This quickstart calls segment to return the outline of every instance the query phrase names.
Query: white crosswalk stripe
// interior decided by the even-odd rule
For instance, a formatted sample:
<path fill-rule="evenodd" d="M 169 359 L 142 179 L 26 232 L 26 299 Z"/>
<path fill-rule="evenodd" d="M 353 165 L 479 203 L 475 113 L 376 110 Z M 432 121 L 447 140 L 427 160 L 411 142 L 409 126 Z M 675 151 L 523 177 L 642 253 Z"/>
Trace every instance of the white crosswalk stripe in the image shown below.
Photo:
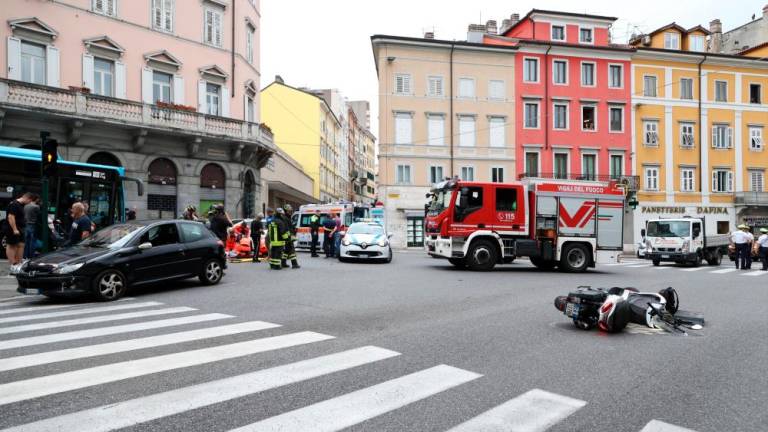
<path fill-rule="evenodd" d="M 369 346 L 315 358 L 242 375 L 192 386 L 53 418 L 8 429 L 7 432 L 41 432 L 54 430 L 88 432 L 101 432 L 123 428 L 199 408 L 298 382 L 401 355 L 397 352 Z"/>
<path fill-rule="evenodd" d="M 630 265 L 626 267 L 628 268 L 642 268 L 649 267 L 652 265 L 650 264 L 641 264 L 637 265 Z"/>
<path fill-rule="evenodd" d="M 8 309 L 4 309 L 0 310 L 0 315 L 5 315 L 26 312 L 39 312 L 57 309 L 73 308 L 77 308 L 85 306 L 89 306 L 89 304 L 44 304 L 42 305 L 24 307 L 19 307 Z M 116 301 L 116 303 L 120 303 L 132 300 L 135 298 L 123 298 Z M 7 304 L 2 306 L 10 306 L 8 305 L 19 306 L 15 304 Z"/>
<path fill-rule="evenodd" d="M 696 432 L 693 430 L 673 425 L 656 420 L 653 420 L 647 424 L 640 432 Z"/>
<path fill-rule="evenodd" d="M 490 432 L 542 432 L 585 406 L 586 402 L 537 389 L 534 389 L 486 412 L 452 429 L 448 432 L 473 432 L 477 431 Z"/>
<path fill-rule="evenodd" d="M 310 430 L 315 432 L 336 431 L 346 428 L 441 392 L 481 377 L 480 374 L 445 365 L 440 365 L 360 390 L 279 415 L 233 430 L 239 432 L 265 432 L 269 431 L 290 432 L 305 432 Z"/>
<path fill-rule="evenodd" d="M 44 313 L 30 314 L 10 317 L 0 318 L 0 324 L 12 322 L 17 322 L 53 318 L 68 316 L 73 316 L 85 314 L 91 314 L 141 308 L 164 305 L 163 303 L 157 302 L 136 302 L 130 303 L 109 306 L 79 309 Z"/>
<path fill-rule="evenodd" d="M 708 268 L 706 267 L 693 267 L 691 268 L 687 268 L 681 269 L 681 271 L 690 272 L 695 272 L 705 270 Z"/>
<path fill-rule="evenodd" d="M 195 311 L 198 309 L 187 307 L 175 307 L 169 308 L 137 312 L 126 313 L 110 315 L 103 315 L 92 317 L 32 324 L 0 328 L 0 334 L 7 334 L 31 331 L 89 324 L 146 317 Z"/>

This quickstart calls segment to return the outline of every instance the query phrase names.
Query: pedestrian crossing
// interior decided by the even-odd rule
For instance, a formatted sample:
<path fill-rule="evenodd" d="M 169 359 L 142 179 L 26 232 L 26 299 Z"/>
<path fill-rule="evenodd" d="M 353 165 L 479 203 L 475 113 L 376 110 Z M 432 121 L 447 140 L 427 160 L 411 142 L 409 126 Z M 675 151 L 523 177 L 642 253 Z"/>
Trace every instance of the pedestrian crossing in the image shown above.
<path fill-rule="evenodd" d="M 753 270 L 737 270 L 732 263 L 724 263 L 720 266 L 713 266 L 703 265 L 699 267 L 686 267 L 672 263 L 663 263 L 659 266 L 654 266 L 649 262 L 641 260 L 628 260 L 618 263 L 603 264 L 602 266 L 611 268 L 646 269 L 657 271 L 671 270 L 689 273 L 695 273 L 721 275 L 734 273 L 739 276 L 751 277 L 768 276 L 768 271 L 764 271 L 760 270 L 761 263 L 753 264 Z"/>
<path fill-rule="evenodd" d="M 65 397 L 69 392 L 94 393 L 100 386 L 154 377 L 158 374 L 177 372 L 197 366 L 216 368 L 220 362 L 330 342 L 334 336 L 307 330 L 288 332 L 279 324 L 262 321 L 239 321 L 232 315 L 201 312 L 195 308 L 166 305 L 160 302 L 141 302 L 131 299 L 109 305 L 45 304 L 35 305 L 21 301 L 3 305 L 0 321 L 0 403 L 0 409 L 46 397 Z M 152 392 L 125 400 L 112 401 L 85 397 L 89 404 L 80 410 L 53 410 L 57 415 L 23 424 L 0 424 L 3 432 L 67 431 L 98 432 L 129 428 L 133 430 L 155 430 L 164 419 L 292 385 L 309 385 L 308 381 L 347 372 L 363 366 L 376 367 L 384 361 L 402 357 L 401 353 L 377 346 L 362 346 L 259 369 L 176 388 L 152 388 Z M 306 432 L 342 430 L 482 379 L 483 374 L 444 364 L 436 364 L 360 388 L 350 388 L 321 401 L 263 418 L 255 411 L 252 418 L 232 427 L 235 432 L 256 431 Z M 448 432 L 545 432 L 589 405 L 585 401 L 539 389 L 533 389 L 457 423 Z M 93 359 L 122 353 L 128 357 L 105 364 L 87 365 L 74 370 L 58 367 L 75 360 Z M 641 432 L 694 432 L 689 429 L 650 419 Z M 130 359 L 132 352 L 160 347 L 167 349 L 164 354 Z M 211 345 L 168 352 L 179 343 L 210 341 Z M 71 341 L 77 346 L 62 348 L 58 344 Z M 18 380 L 13 378 L 16 371 L 25 371 Z M 117 324 L 113 322 L 129 319 L 137 322 Z M 151 336 L 140 334 L 152 330 Z M 271 329 L 270 335 L 259 333 Z M 25 336 L 29 332 L 45 333 Z M 38 411 L 42 402 L 35 401 Z M 168 314 L 180 314 L 168 319 Z"/>

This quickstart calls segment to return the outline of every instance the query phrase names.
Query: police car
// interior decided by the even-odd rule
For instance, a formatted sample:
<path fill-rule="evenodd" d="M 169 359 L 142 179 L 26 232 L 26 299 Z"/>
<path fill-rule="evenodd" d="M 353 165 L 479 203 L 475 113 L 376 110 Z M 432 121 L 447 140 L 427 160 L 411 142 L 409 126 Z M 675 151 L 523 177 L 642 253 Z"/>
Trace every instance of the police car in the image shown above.
<path fill-rule="evenodd" d="M 392 261 L 393 256 L 389 240 L 392 236 L 387 234 L 383 226 L 375 222 L 366 221 L 362 222 L 356 222 L 350 225 L 341 241 L 339 260 L 343 262 L 355 260 L 367 260 L 388 262 Z"/>

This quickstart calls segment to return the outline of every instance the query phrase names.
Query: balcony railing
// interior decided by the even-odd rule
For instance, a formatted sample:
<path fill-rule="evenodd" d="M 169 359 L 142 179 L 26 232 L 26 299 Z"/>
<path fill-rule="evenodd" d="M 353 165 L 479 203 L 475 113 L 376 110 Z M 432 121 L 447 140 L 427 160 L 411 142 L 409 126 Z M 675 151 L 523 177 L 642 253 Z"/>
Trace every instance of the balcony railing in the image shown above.
<path fill-rule="evenodd" d="M 735 205 L 756 206 L 768 206 L 768 192 L 739 192 L 734 194 Z"/>
<path fill-rule="evenodd" d="M 539 173 L 525 172 L 518 175 L 518 179 L 544 179 L 563 180 L 584 181 L 603 182 L 607 183 L 613 181 L 627 185 L 628 190 L 635 191 L 639 188 L 639 176 L 611 175 L 599 175 L 586 173 Z"/>

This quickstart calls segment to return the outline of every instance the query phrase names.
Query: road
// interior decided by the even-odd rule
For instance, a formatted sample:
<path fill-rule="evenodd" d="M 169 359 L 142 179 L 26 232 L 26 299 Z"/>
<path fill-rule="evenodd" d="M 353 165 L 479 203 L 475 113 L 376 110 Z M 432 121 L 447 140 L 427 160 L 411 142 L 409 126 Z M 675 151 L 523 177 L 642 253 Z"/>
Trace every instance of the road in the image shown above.
<path fill-rule="evenodd" d="M 729 271 L 730 266 L 694 269 L 630 262 L 577 275 L 538 271 L 524 260 L 488 273 L 465 272 L 415 252 L 396 253 L 393 264 L 345 264 L 300 254 L 303 269 L 272 272 L 263 264 L 232 264 L 220 286 L 202 287 L 192 280 L 133 291 L 128 299 L 113 304 L 59 303 L 28 298 L 0 302 L 0 428 L 27 432 L 39 430 L 216 431 L 239 430 L 276 431 L 346 430 L 355 431 L 662 431 L 766 431 L 768 397 L 768 322 L 764 305 L 768 303 L 768 273 Z M 671 285 L 679 291 L 682 309 L 704 312 L 708 323 L 700 335 L 684 337 L 638 331 L 609 335 L 575 329 L 553 306 L 553 298 L 579 285 L 632 286 L 651 292 Z M 495 429 L 486 426 L 501 422 L 507 427 Z"/>

